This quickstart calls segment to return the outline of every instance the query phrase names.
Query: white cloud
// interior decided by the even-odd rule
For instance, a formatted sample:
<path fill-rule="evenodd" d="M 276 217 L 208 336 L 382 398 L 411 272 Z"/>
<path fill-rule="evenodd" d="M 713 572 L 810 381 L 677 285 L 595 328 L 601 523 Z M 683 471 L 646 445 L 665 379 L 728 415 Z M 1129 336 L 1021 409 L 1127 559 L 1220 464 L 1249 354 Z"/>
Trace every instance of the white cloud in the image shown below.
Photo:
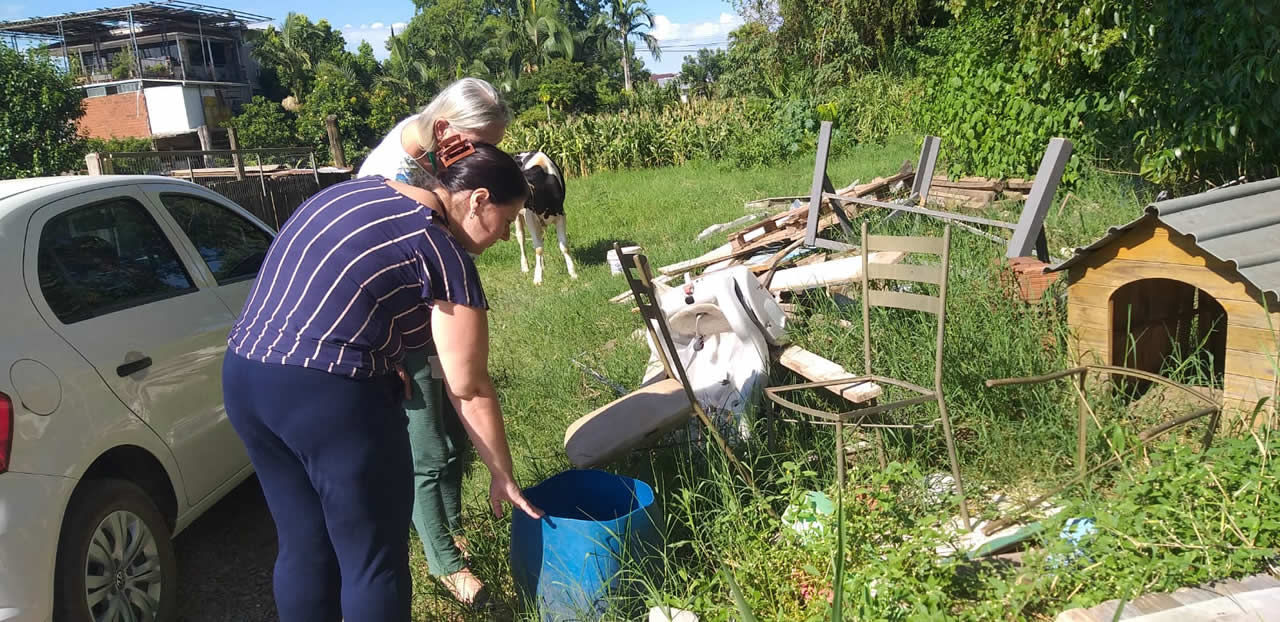
<path fill-rule="evenodd" d="M 649 31 L 653 36 L 665 44 L 672 45 L 680 45 L 706 43 L 724 41 L 727 37 L 728 33 L 742 24 L 742 20 L 739 16 L 722 12 L 715 21 L 707 21 L 691 23 L 683 23 L 673 22 L 665 15 L 656 15 L 654 19 L 654 28 Z"/>
<path fill-rule="evenodd" d="M 0 19 L 7 20 L 18 19 L 24 17 L 25 6 L 21 4 L 5 3 L 0 5 Z"/>
<path fill-rule="evenodd" d="M 347 43 L 347 48 L 352 51 L 356 51 L 362 41 L 368 41 L 372 47 L 376 58 L 383 61 L 389 56 L 389 52 L 386 48 L 386 42 L 394 30 L 397 34 L 403 32 L 407 26 L 407 22 L 397 21 L 390 24 L 380 21 L 369 24 L 360 24 L 357 28 L 348 23 L 342 27 L 341 32 Z"/>
<path fill-rule="evenodd" d="M 663 40 L 673 39 L 678 36 L 681 25 L 671 22 L 667 16 L 663 15 L 656 15 L 654 19 L 654 28 L 649 31 L 656 39 Z"/>

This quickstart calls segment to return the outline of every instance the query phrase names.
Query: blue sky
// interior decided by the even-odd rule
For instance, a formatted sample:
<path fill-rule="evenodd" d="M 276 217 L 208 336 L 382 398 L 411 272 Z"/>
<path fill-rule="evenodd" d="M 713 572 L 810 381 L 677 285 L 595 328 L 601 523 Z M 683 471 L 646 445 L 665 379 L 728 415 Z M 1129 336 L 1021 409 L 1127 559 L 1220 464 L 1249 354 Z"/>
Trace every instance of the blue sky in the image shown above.
<path fill-rule="evenodd" d="M 369 40 L 379 58 L 386 56 L 384 43 L 394 26 L 398 31 L 413 15 L 412 0 L 365 0 L 358 2 L 347 0 L 279 0 L 273 3 L 248 0 L 204 0 L 206 4 L 262 14 L 281 20 L 290 11 L 302 12 L 314 20 L 326 19 L 342 32 L 352 50 L 363 40 Z M 649 0 L 648 4 L 656 16 L 654 34 L 668 49 L 657 62 L 646 56 L 646 66 L 656 73 L 678 71 L 683 57 L 697 47 L 723 47 L 729 32 L 741 22 L 727 0 Z M 0 0 L 0 21 L 94 9 L 104 6 L 130 5 L 130 1 L 76 0 L 48 3 L 35 0 Z"/>

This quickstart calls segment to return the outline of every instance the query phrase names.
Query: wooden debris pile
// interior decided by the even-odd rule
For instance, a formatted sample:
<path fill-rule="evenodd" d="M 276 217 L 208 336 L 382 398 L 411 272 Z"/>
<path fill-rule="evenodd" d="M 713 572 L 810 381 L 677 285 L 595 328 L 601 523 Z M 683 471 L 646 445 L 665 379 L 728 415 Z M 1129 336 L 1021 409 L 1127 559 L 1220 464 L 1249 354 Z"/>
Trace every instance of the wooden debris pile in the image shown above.
<path fill-rule="evenodd" d="M 1002 180 L 983 177 L 964 177 L 954 180 L 941 176 L 936 176 L 932 179 L 928 202 L 943 205 L 974 209 L 984 208 L 998 200 L 1007 200 L 1018 201 L 1025 200 L 1032 186 L 1032 181 L 1023 179 L 1014 179 Z"/>

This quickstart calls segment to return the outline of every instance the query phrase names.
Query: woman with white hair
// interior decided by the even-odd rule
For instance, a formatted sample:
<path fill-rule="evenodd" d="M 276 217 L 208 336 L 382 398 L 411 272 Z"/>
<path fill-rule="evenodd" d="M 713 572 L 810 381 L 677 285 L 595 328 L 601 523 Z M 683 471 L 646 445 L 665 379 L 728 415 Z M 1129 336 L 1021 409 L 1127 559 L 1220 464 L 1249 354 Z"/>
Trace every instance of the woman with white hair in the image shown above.
<path fill-rule="evenodd" d="M 478 606 L 486 599 L 484 585 L 467 566 L 461 518 L 462 458 L 469 441 L 460 419 L 449 398 L 436 355 L 434 342 L 419 350 L 408 352 L 403 362 L 405 376 L 411 380 L 412 395 L 405 404 L 414 472 L 413 523 L 422 542 L 430 570 L 462 604 Z M 455 135 L 473 142 L 497 144 L 502 140 L 511 112 L 494 87 L 484 80 L 466 77 L 446 87 L 422 111 L 399 122 L 363 162 L 357 177 L 380 176 L 421 188 L 435 187 L 435 176 L 442 167 L 437 160 L 437 146 Z"/>

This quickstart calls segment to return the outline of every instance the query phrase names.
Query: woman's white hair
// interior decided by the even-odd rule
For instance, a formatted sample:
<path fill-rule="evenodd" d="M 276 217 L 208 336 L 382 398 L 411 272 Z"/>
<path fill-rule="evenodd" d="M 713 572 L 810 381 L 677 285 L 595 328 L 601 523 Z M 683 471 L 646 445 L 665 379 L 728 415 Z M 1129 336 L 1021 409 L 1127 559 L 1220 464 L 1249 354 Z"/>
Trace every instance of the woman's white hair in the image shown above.
<path fill-rule="evenodd" d="M 511 111 L 494 86 L 485 80 L 474 78 L 463 78 L 451 84 L 439 93 L 429 104 L 424 107 L 417 120 L 421 146 L 428 152 L 434 152 L 437 148 L 434 127 L 436 120 L 445 120 L 455 129 L 462 132 L 476 133 L 495 126 L 505 127 L 511 120 Z"/>

